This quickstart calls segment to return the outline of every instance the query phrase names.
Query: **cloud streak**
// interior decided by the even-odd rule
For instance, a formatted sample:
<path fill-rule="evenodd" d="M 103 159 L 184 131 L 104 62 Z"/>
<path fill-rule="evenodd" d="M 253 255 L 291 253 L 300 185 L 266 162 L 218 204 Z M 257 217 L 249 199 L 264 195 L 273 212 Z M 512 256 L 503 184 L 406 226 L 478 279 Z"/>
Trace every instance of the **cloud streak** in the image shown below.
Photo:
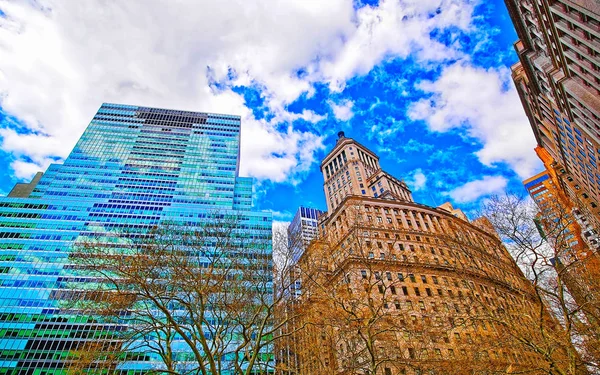
<path fill-rule="evenodd" d="M 427 181 L 427 178 L 420 168 L 416 170 L 408 177 L 408 178 L 406 182 L 413 191 L 420 191 L 425 189 Z"/>
<path fill-rule="evenodd" d="M 471 181 L 450 191 L 445 193 L 445 195 L 449 196 L 457 203 L 463 203 L 472 202 L 482 197 L 483 197 L 503 192 L 507 185 L 507 179 L 502 176 L 484 176 L 480 179 Z"/>
<path fill-rule="evenodd" d="M 535 146 L 535 140 L 517 93 L 511 80 L 509 70 L 505 68 L 497 69 L 492 68 L 486 69 L 463 62 L 446 67 L 436 81 L 421 81 L 417 87 L 429 96 L 422 98 L 409 108 L 408 114 L 411 119 L 425 121 L 432 132 L 464 131 L 466 137 L 479 141 L 482 146 L 475 154 L 485 166 L 492 166 L 497 163 L 506 163 L 522 178 L 530 177 L 540 164 L 532 150 Z"/>

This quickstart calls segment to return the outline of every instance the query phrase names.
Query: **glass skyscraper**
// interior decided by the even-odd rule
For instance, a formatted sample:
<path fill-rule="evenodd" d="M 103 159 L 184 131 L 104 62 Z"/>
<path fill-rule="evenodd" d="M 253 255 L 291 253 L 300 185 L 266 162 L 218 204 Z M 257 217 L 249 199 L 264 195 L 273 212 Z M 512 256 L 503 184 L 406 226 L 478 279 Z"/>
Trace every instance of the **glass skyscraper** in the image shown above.
<path fill-rule="evenodd" d="M 94 320 L 90 317 L 65 314 L 60 308 L 61 291 L 71 282 L 81 282 L 77 273 L 69 264 L 69 254 L 77 241 L 101 232 L 145 231 L 164 223 L 182 223 L 188 226 L 201 225 L 214 212 L 237 215 L 241 228 L 252 228 L 252 236 L 262 241 L 270 255 L 271 214 L 252 210 L 252 179 L 239 176 L 240 116 L 172 110 L 115 104 L 103 104 L 64 163 L 51 165 L 27 198 L 0 198 L 0 374 L 64 374 L 65 359 L 82 341 L 80 331 L 93 331 Z"/>

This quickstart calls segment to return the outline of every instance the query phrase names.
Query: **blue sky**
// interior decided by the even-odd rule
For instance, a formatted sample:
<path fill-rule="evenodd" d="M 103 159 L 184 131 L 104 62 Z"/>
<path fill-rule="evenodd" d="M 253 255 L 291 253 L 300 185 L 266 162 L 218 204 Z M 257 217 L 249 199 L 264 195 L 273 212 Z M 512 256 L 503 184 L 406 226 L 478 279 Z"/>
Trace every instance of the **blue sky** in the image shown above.
<path fill-rule="evenodd" d="M 300 204 L 325 208 L 319 164 L 341 130 L 379 154 L 382 168 L 409 183 L 416 201 L 435 206 L 447 201 L 473 212 L 484 197 L 508 190 L 521 190 L 521 180 L 542 169 L 533 150 L 535 142 L 510 77 L 510 66 L 518 60 L 511 46 L 517 38 L 503 1 L 449 0 L 355 1 L 344 0 L 255 3 L 241 1 L 218 7 L 212 2 L 164 3 L 155 1 L 108 3 L 100 1 L 71 2 L 44 0 L 35 3 L 0 1 L 0 193 L 9 191 L 12 185 L 66 156 L 102 102 L 115 102 L 191 110 L 240 114 L 242 118 L 242 172 L 256 178 L 257 207 L 274 212 L 275 220 L 288 221 Z"/>

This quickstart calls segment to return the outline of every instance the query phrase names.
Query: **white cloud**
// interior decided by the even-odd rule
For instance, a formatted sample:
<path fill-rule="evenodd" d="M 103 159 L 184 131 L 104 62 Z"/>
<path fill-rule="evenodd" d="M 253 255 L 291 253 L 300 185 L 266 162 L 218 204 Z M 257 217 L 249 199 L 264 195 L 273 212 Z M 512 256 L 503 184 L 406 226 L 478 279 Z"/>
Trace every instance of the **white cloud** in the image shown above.
<path fill-rule="evenodd" d="M 365 74 L 384 59 L 414 55 L 421 63 L 436 62 L 459 56 L 455 49 L 431 40 L 429 34 L 435 29 L 458 28 L 466 31 L 470 28 L 474 2 L 459 0 L 382 0 L 378 7 L 365 6 L 356 11 L 351 0 L 321 0 L 254 2 L 240 0 L 217 5 L 211 1 L 165 2 L 156 0 L 109 2 L 100 0 L 78 1 L 41 0 L 34 2 L 15 2 L 0 0 L 0 7 L 4 14 L 0 21 L 0 105 L 5 112 L 21 120 L 28 131 L 0 130 L 1 148 L 16 158 L 12 166 L 16 176 L 24 177 L 37 168 L 42 169 L 54 158 L 65 158 L 102 102 L 114 102 L 190 110 L 231 113 L 242 115 L 241 171 L 260 179 L 276 181 L 297 181 L 315 161 L 315 154 L 322 146 L 320 136 L 279 125 L 299 119 L 314 122 L 323 121 L 324 115 L 307 110 L 299 114 L 288 112 L 286 106 L 302 95 L 312 96 L 315 82 L 324 82 L 333 90 L 341 90 L 347 80 L 358 74 Z M 246 106 L 243 97 L 232 90 L 232 86 L 251 86 L 259 90 L 272 117 L 271 121 L 257 120 Z M 351 112 L 342 111 L 337 114 L 346 118 Z"/>
<path fill-rule="evenodd" d="M 434 40 L 429 36 L 433 30 L 454 27 L 464 30 L 470 29 L 473 9 L 475 5 L 473 1 L 449 0 L 408 0 L 402 1 L 383 0 L 377 7 L 365 6 L 358 11 L 355 17 L 355 27 L 343 36 L 347 41 L 327 59 L 319 60 L 318 72 L 322 80 L 329 83 L 330 90 L 341 91 L 345 86 L 346 81 L 354 76 L 368 73 L 372 68 L 383 60 L 395 57 L 407 58 L 410 54 L 422 62 L 442 61 L 461 56 L 456 50 Z"/>
<path fill-rule="evenodd" d="M 41 171 L 45 171 L 52 162 L 50 159 L 46 159 L 40 162 L 30 162 L 22 160 L 16 160 L 11 163 L 11 168 L 13 169 L 15 177 L 19 179 L 26 180 L 30 180 L 36 173 Z"/>
<path fill-rule="evenodd" d="M 150 0 L 142 2 L 75 2 L 48 1 L 16 3 L 0 0 L 0 6 L 5 14 L 0 21 L 0 103 L 4 111 L 20 119 L 30 131 L 23 134 L 7 128 L 0 130 L 1 148 L 17 158 L 12 165 L 16 177 L 27 178 L 38 169 L 46 168 L 50 157 L 65 158 L 101 103 L 114 102 L 192 110 L 238 114 L 242 116 L 242 171 L 258 178 L 283 181 L 307 169 L 314 160 L 314 152 L 321 147 L 320 137 L 291 128 L 280 133 L 276 124 L 301 119 L 316 123 L 325 117 L 308 110 L 298 114 L 286 112 L 284 105 L 310 89 L 310 84 L 295 77 L 292 72 L 314 56 L 317 50 L 339 31 L 350 25 L 352 6 L 347 1 L 309 2 L 278 5 L 278 12 L 268 12 L 268 4 L 253 5 L 243 1 L 229 6 L 217 6 L 209 2 L 173 2 L 168 5 Z M 248 84 L 260 86 L 274 116 L 270 122 L 256 120 L 242 98 L 229 87 L 245 80 Z M 232 71 L 236 77 L 227 78 Z"/>
<path fill-rule="evenodd" d="M 420 168 L 416 169 L 411 175 L 410 174 L 406 181 L 409 186 L 413 191 L 417 191 L 422 190 L 425 188 L 427 182 L 427 178 L 424 174 Z"/>
<path fill-rule="evenodd" d="M 507 184 L 507 178 L 500 176 L 483 176 L 482 179 L 471 181 L 444 194 L 449 196 L 457 203 L 462 203 L 471 202 L 481 197 L 503 192 Z"/>
<path fill-rule="evenodd" d="M 278 183 L 288 180 L 293 183 L 299 182 L 295 176 L 308 172 L 314 160 L 314 152 L 323 148 L 322 138 L 308 132 L 292 131 L 290 127 L 287 133 L 279 132 L 259 121 L 252 121 L 247 123 L 243 131 L 251 132 L 251 137 L 242 137 L 241 148 L 246 152 L 243 156 L 242 172 L 247 173 L 259 179 L 268 179 Z"/>
<path fill-rule="evenodd" d="M 467 136 L 477 139 L 484 147 L 475 153 L 480 161 L 488 166 L 501 162 L 506 163 L 522 178 L 530 177 L 541 164 L 532 151 L 535 146 L 535 140 L 518 95 L 512 83 L 508 69 L 486 69 L 475 67 L 466 63 L 457 63 L 444 69 L 440 77 L 435 81 L 424 81 L 419 84 L 419 88 L 430 94 L 429 98 L 419 100 L 409 109 L 409 117 L 415 120 L 425 120 L 432 131 L 445 132 L 454 129 L 464 129 Z"/>
<path fill-rule="evenodd" d="M 329 105 L 330 105 L 333 111 L 334 115 L 337 120 L 343 121 L 347 121 L 351 119 L 354 115 L 352 110 L 354 102 L 346 98 L 337 104 L 332 101 L 329 101 Z"/>

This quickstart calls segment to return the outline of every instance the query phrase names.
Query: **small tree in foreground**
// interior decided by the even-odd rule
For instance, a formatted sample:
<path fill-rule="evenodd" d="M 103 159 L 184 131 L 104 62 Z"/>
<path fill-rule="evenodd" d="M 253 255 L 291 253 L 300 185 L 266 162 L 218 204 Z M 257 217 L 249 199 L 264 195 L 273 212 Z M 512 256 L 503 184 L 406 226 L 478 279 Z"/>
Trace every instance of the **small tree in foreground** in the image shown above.
<path fill-rule="evenodd" d="M 582 239 L 578 225 L 570 212 L 557 202 L 548 202 L 541 213 L 536 205 L 530 200 L 516 195 L 492 196 L 483 207 L 483 215 L 488 217 L 520 266 L 533 284 L 538 300 L 552 311 L 556 319 L 547 319 L 541 314 L 531 322 L 532 333 L 519 339 L 543 356 L 551 363 L 552 373 L 559 374 L 574 374 L 585 367 L 595 373 L 600 371 L 600 262 L 597 254 L 590 250 Z M 551 352 L 561 351 L 566 354 L 561 360 L 555 360 Z M 564 331 L 554 329 L 557 319 Z M 539 339 L 536 343 L 533 338 Z"/>

